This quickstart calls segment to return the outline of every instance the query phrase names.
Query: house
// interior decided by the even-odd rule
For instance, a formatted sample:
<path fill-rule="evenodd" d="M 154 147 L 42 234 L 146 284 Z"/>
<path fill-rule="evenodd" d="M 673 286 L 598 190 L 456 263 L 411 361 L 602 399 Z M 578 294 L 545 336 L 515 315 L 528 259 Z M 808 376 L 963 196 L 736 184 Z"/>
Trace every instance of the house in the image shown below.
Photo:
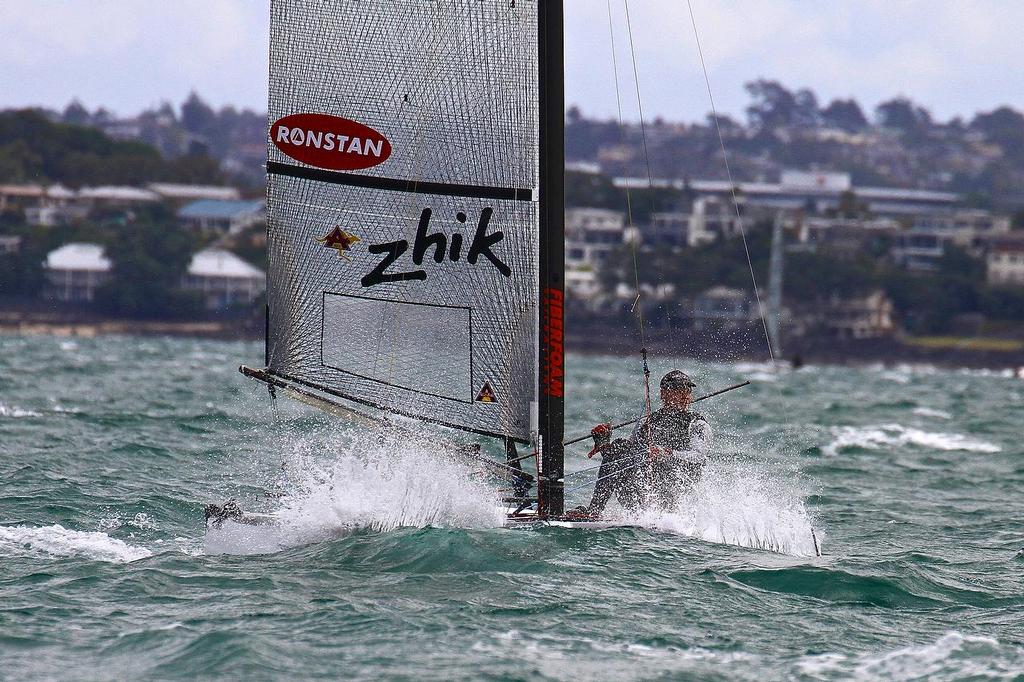
<path fill-rule="evenodd" d="M 249 305 L 265 292 L 266 280 L 265 273 L 232 253 L 222 249 L 210 248 L 199 252 L 194 255 L 182 282 L 182 287 L 187 290 L 201 292 L 206 308 L 212 310 L 222 309 L 240 305 Z"/>
<path fill-rule="evenodd" d="M 19 211 L 39 203 L 45 197 L 45 189 L 42 185 L 22 184 L 0 184 L 0 212 L 11 210 Z"/>
<path fill-rule="evenodd" d="M 568 268 L 599 268 L 613 251 L 624 243 L 626 238 L 625 217 L 622 212 L 596 208 L 572 208 L 565 211 L 566 264 Z"/>
<path fill-rule="evenodd" d="M 129 186 L 100 186 L 98 187 L 85 187 L 79 190 L 77 196 L 78 204 L 93 207 L 126 207 L 144 204 L 151 204 L 160 200 L 160 196 L 150 190 Z"/>
<path fill-rule="evenodd" d="M 263 220 L 265 216 L 265 203 L 261 200 L 234 200 L 203 199 L 189 203 L 177 212 L 178 221 L 183 227 L 203 232 L 215 232 L 223 234 L 237 234 L 252 225 Z"/>
<path fill-rule="evenodd" d="M 686 247 L 689 243 L 691 217 L 689 213 L 674 211 L 672 212 L 657 212 L 652 214 L 649 227 L 643 231 L 643 241 L 646 246 L 666 246 L 671 248 Z"/>
<path fill-rule="evenodd" d="M 642 189 L 649 186 L 687 191 L 697 198 L 713 197 L 730 203 L 734 191 L 749 208 L 777 209 L 809 209 L 818 213 L 838 210 L 846 197 L 852 193 L 872 215 L 896 218 L 949 212 L 962 200 L 961 196 L 953 193 L 891 187 L 855 186 L 848 173 L 783 170 L 779 182 L 739 182 L 734 184 L 725 180 L 694 179 L 690 180 L 638 177 L 617 177 L 612 180 L 616 187 Z"/>
<path fill-rule="evenodd" d="M 991 241 L 987 258 L 987 280 L 989 284 L 998 285 L 1024 286 L 1024 238 L 1006 238 Z"/>
<path fill-rule="evenodd" d="M 27 224 L 35 226 L 52 226 L 67 223 L 71 221 L 84 219 L 88 213 L 88 207 L 81 205 L 78 201 L 78 193 L 59 184 L 45 187 L 42 195 L 37 198 L 37 203 L 25 207 L 24 211 Z"/>
<path fill-rule="evenodd" d="M 749 297 L 745 291 L 721 286 L 717 286 L 703 292 L 697 296 L 694 302 L 694 327 L 698 330 L 713 328 L 738 328 L 746 326 L 756 315 Z"/>
<path fill-rule="evenodd" d="M 0 255 L 5 255 L 17 253 L 20 251 L 22 240 L 22 236 L 12 235 L 0 235 Z"/>
<path fill-rule="evenodd" d="M 938 269 L 939 262 L 945 253 L 947 246 L 955 242 L 954 236 L 944 231 L 938 230 L 915 229 L 908 232 L 898 234 L 890 251 L 891 258 L 898 265 L 912 271 L 934 271 Z"/>
<path fill-rule="evenodd" d="M 687 235 L 687 245 L 692 246 L 699 246 L 726 237 L 732 237 L 741 234 L 741 218 L 737 216 L 731 197 L 727 198 L 707 196 L 696 199 L 693 204 L 693 210 L 690 216 Z M 743 214 L 742 198 L 739 213 Z"/>
<path fill-rule="evenodd" d="M 819 308 L 821 323 L 828 335 L 842 339 L 862 339 L 889 336 L 895 331 L 895 325 L 892 318 L 893 304 L 883 290 L 876 290 L 864 296 L 844 299 L 837 297 L 831 298 Z"/>
<path fill-rule="evenodd" d="M 63 301 L 93 301 L 96 289 L 110 279 L 111 263 L 107 258 L 101 245 L 90 243 L 68 243 L 49 253 L 44 263 L 47 281 L 46 296 Z"/>
<path fill-rule="evenodd" d="M 895 237 L 900 232 L 900 224 L 892 219 L 882 218 L 875 219 L 857 218 L 830 218 L 812 217 L 801 220 L 798 227 L 798 241 L 807 245 L 809 250 L 850 257 L 862 254 L 865 249 Z"/>
<path fill-rule="evenodd" d="M 229 201 L 240 199 L 240 194 L 237 188 L 222 186 L 192 185 L 171 183 L 150 183 L 147 188 L 158 195 L 165 201 L 179 205 L 203 199 Z M 261 148 L 266 149 L 262 144 Z"/>

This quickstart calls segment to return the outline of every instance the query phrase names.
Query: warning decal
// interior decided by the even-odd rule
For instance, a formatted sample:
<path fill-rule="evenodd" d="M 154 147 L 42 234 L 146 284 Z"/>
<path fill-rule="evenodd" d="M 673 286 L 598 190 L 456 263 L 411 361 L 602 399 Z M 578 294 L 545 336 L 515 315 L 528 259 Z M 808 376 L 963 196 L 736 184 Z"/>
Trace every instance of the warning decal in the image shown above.
<path fill-rule="evenodd" d="M 496 403 L 497 401 L 496 396 L 492 387 L 486 379 L 475 400 L 479 402 L 490 403 Z"/>

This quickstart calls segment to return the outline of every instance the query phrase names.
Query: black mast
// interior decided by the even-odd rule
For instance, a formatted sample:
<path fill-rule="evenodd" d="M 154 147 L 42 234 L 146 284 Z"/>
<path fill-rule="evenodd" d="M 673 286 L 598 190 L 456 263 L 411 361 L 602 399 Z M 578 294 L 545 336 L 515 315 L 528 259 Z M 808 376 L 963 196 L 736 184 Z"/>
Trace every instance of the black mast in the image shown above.
<path fill-rule="evenodd" d="M 538 392 L 539 434 L 542 453 L 538 486 L 539 510 L 541 515 L 557 516 L 564 512 L 564 375 L 564 77 L 563 0 L 537 0 L 538 7 L 540 127 L 539 131 L 540 153 L 540 233 L 539 304 L 540 320 Z"/>

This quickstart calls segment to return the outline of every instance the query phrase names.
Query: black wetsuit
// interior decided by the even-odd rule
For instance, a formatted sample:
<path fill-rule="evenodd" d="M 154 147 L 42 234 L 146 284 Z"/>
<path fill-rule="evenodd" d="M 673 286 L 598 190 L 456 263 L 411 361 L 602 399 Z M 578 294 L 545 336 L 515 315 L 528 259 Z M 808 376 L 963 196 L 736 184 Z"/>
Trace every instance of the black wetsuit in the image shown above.
<path fill-rule="evenodd" d="M 640 422 L 629 439 L 616 439 L 601 450 L 602 461 L 588 513 L 596 515 L 601 513 L 613 494 L 624 508 L 631 511 L 654 505 L 662 509 L 673 509 L 681 491 L 698 480 L 704 464 L 703 448 L 710 442 L 710 427 L 702 415 L 682 409 L 665 407 L 651 414 L 650 418 Z"/>

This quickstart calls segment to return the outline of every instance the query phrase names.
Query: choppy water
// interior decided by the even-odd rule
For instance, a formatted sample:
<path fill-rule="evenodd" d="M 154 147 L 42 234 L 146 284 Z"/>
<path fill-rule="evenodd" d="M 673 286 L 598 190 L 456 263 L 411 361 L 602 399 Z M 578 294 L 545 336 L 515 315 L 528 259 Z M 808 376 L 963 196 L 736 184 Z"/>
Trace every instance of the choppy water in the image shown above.
<path fill-rule="evenodd" d="M 777 375 L 758 365 L 711 365 L 656 358 L 655 374 L 679 363 L 709 388 L 752 377 L 755 385 L 703 405 L 718 434 L 715 457 L 701 486 L 672 515 L 643 519 L 645 527 L 601 531 L 501 530 L 486 485 L 465 483 L 466 471 L 407 445 L 386 453 L 345 427 L 295 405 L 272 408 L 266 394 L 234 371 L 239 361 L 258 362 L 262 349 L 255 344 L 120 338 L 85 340 L 0 337 L 0 679 L 227 678 L 746 679 L 1024 679 L 1024 447 L 1020 408 L 1024 382 L 1003 374 L 911 368 L 809 368 Z M 633 359 L 569 358 L 569 434 L 639 408 L 639 387 Z M 235 495 L 249 508 L 280 509 L 289 522 L 288 548 L 256 557 L 204 554 L 201 505 Z M 569 469 L 590 467 L 581 449 L 573 451 Z M 813 557 L 812 526 L 827 556 Z M 285 495 L 280 501 L 265 496 L 275 485 Z M 779 553 L 744 547 L 768 543 Z"/>

